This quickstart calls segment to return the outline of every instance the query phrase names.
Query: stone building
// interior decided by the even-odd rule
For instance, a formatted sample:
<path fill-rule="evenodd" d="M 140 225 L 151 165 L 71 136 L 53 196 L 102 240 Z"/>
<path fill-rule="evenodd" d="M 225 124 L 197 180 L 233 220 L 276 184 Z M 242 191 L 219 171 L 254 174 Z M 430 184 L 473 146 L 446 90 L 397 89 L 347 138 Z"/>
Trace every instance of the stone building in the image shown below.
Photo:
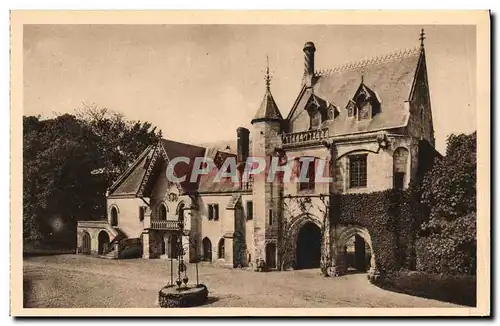
<path fill-rule="evenodd" d="M 185 259 L 193 261 L 197 258 L 222 266 L 278 269 L 319 267 L 321 259 L 332 259 L 334 251 L 338 257 L 354 252 L 356 256 L 343 265 L 342 274 L 349 266 L 376 273 L 376 258 L 373 254 L 371 235 L 365 228 L 355 225 L 341 226 L 333 232 L 325 213 L 328 206 L 329 193 L 364 193 L 396 188 L 406 188 L 416 175 L 419 165 L 419 149 L 422 141 L 434 147 L 434 134 L 422 31 L 420 47 L 324 70 L 315 71 L 316 46 L 311 42 L 305 42 L 302 87 L 288 115 L 283 117 L 272 95 L 269 74 L 267 74 L 264 97 L 251 122 L 252 129 L 237 128 L 237 147 L 197 146 L 163 139 L 145 150 L 125 173 L 112 185 L 106 198 L 108 211 L 107 220 L 78 222 L 78 247 L 80 252 L 120 257 L 135 250 L 145 259 L 176 256 L 179 222 L 183 220 L 184 230 L 183 242 Z M 209 158 L 214 160 L 219 168 L 227 158 L 235 158 L 240 168 L 248 156 L 268 158 L 279 157 L 287 162 L 306 157 L 313 163 L 320 159 L 328 162 L 327 173 L 332 173 L 333 181 L 329 183 L 315 183 L 315 169 L 307 169 L 308 182 L 272 182 L 259 175 L 248 182 L 233 183 L 230 178 L 214 183 L 214 175 L 202 175 L 191 183 L 192 168 L 196 158 Z M 191 164 L 177 164 L 174 171 L 176 176 L 187 175 L 185 182 L 170 182 L 166 177 L 168 162 L 180 157 L 190 157 Z"/>

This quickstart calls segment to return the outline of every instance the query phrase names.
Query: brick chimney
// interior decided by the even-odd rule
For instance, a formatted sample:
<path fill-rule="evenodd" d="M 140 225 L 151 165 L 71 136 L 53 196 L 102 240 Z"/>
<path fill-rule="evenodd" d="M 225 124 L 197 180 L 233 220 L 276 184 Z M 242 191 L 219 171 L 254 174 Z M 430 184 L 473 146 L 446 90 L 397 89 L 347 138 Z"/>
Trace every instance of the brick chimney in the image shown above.
<path fill-rule="evenodd" d="M 304 56 L 304 67 L 303 84 L 307 87 L 312 87 L 313 80 L 314 74 L 314 57 L 316 49 L 314 43 L 309 41 L 307 42 L 306 42 L 303 48 Z"/>

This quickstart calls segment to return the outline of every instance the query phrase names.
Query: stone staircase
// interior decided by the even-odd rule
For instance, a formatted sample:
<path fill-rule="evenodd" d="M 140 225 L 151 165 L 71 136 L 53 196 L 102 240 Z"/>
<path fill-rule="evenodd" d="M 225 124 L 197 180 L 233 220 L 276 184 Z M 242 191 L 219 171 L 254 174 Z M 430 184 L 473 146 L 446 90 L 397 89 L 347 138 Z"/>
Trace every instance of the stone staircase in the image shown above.
<path fill-rule="evenodd" d="M 100 256 L 101 258 L 110 259 L 135 258 L 142 257 L 142 243 L 140 238 L 129 238 L 119 229 L 115 228 L 118 234 L 109 245 L 107 252 Z"/>

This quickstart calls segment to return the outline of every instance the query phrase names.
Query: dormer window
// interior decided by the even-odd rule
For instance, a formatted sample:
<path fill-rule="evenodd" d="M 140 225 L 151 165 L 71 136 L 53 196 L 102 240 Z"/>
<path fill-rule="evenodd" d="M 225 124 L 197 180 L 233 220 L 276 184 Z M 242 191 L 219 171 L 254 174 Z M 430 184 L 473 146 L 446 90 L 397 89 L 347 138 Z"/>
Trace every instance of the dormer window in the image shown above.
<path fill-rule="evenodd" d="M 310 118 L 310 129 L 317 129 L 320 125 L 320 124 L 328 119 L 327 109 L 325 101 L 321 99 L 314 95 L 312 95 L 306 107 L 308 113 Z"/>
<path fill-rule="evenodd" d="M 339 111 L 338 110 L 335 106 L 331 105 L 329 105 L 327 112 L 327 119 L 330 120 L 334 120 L 339 115 Z"/>
<path fill-rule="evenodd" d="M 349 117 L 353 117 L 359 121 L 368 120 L 372 118 L 377 114 L 380 113 L 380 102 L 375 92 L 370 89 L 362 83 L 359 87 L 354 96 L 349 102 L 346 107 Z"/>
<path fill-rule="evenodd" d="M 317 111 L 311 115 L 310 118 L 310 129 L 317 129 L 321 123 L 321 115 L 319 111 Z"/>

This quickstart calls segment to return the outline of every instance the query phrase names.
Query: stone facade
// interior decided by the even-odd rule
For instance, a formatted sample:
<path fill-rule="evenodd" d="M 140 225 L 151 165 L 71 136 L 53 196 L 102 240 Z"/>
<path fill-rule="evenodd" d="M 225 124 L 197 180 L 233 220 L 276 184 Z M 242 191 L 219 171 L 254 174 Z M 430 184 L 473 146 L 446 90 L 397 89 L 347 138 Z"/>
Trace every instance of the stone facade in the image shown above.
<path fill-rule="evenodd" d="M 353 243 L 359 251 L 372 256 L 366 261 L 371 273 L 376 273 L 376 261 L 369 232 L 359 225 L 329 225 L 329 194 L 365 193 L 390 189 L 394 187 L 406 188 L 417 175 L 419 167 L 419 142 L 425 141 L 433 146 L 434 140 L 424 47 L 333 69 L 328 72 L 314 72 L 315 45 L 308 41 L 304 48 L 306 60 L 302 88 L 288 116 L 283 118 L 271 94 L 270 79 L 267 74 L 265 96 L 252 122 L 250 133 L 251 145 L 245 128 L 238 129 L 238 153 L 227 148 L 203 147 L 163 140 L 146 150 L 126 173 L 111 188 L 108 197 L 108 223 L 101 222 L 92 229 L 82 221 L 79 225 L 79 247 L 83 247 L 84 232 L 90 232 L 91 250 L 84 253 L 97 253 L 97 230 L 109 232 L 110 244 L 121 233 L 126 238 L 138 238 L 142 244 L 143 258 L 170 257 L 173 252 L 170 240 L 179 236 L 178 223 L 183 221 L 184 231 L 182 238 L 185 260 L 192 261 L 200 260 L 226 267 L 252 267 L 256 270 L 332 266 L 328 273 L 337 275 L 347 272 L 347 247 Z M 235 156 L 240 164 L 248 155 L 265 159 L 268 163 L 273 156 L 295 165 L 296 158 L 307 157 L 326 161 L 324 176 L 333 178 L 332 182 L 316 182 L 306 187 L 296 182 L 267 181 L 265 174 L 256 175 L 248 184 L 216 184 L 207 175 L 191 184 L 185 181 L 178 183 L 168 181 L 166 174 L 168 161 L 183 155 L 219 159 Z M 113 225 L 112 209 L 116 210 L 118 222 Z"/>

